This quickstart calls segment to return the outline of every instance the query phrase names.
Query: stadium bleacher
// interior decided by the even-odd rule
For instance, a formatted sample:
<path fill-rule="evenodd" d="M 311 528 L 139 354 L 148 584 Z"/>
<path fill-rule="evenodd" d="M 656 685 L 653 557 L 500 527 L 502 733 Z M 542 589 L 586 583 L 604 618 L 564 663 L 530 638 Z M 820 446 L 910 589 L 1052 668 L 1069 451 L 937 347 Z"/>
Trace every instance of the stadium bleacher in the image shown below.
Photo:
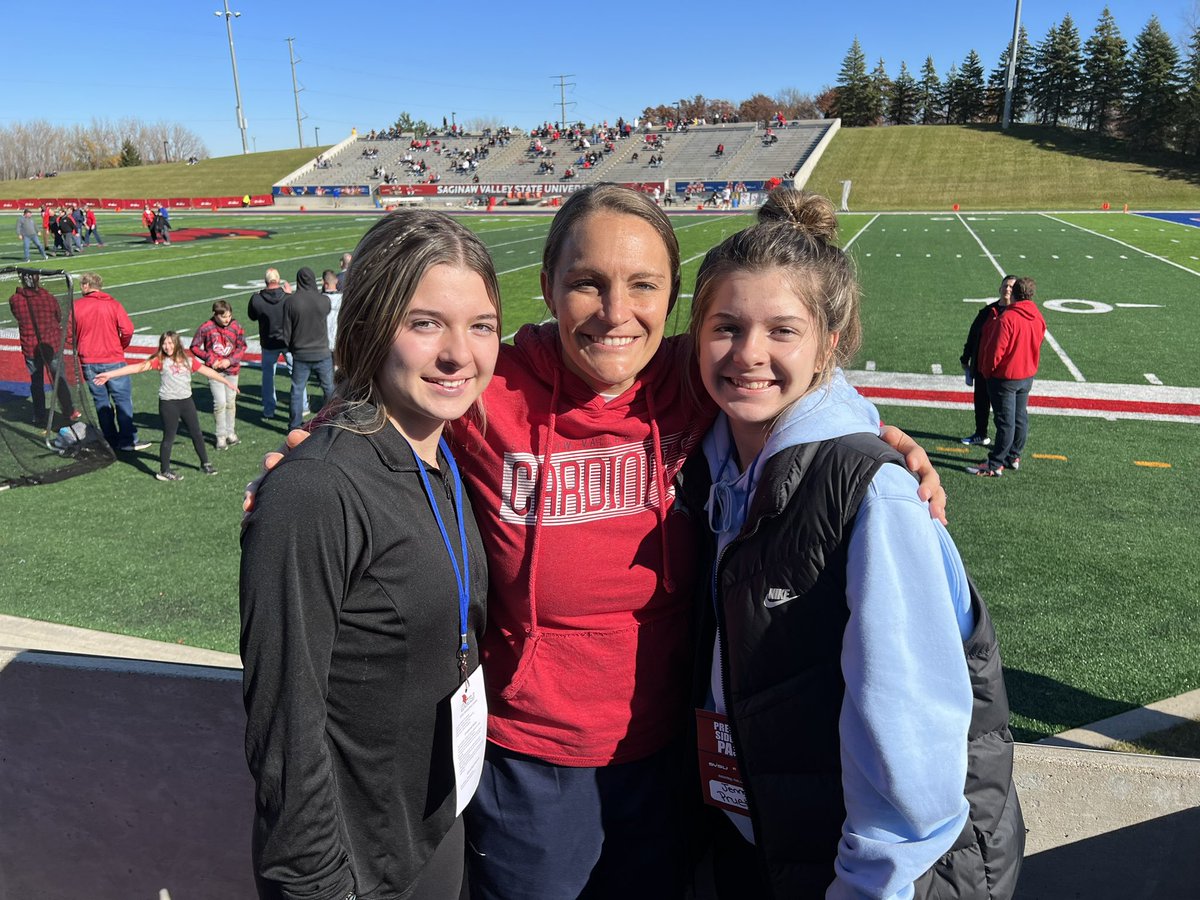
<path fill-rule="evenodd" d="M 406 133 L 395 139 L 357 137 L 325 156 L 322 167 L 312 167 L 275 186 L 302 195 L 310 185 L 368 185 L 371 195 L 354 202 L 375 203 L 384 179 L 398 185 L 436 184 L 457 186 L 455 202 L 471 194 L 471 185 L 479 185 L 482 192 L 496 194 L 500 186 L 514 186 L 536 199 L 542 187 L 587 184 L 603 181 L 643 183 L 746 182 L 789 177 L 814 153 L 836 120 L 806 120 L 785 123 L 769 133 L 763 123 L 701 125 L 671 131 L 655 126 L 638 129 L 606 151 L 604 136 L 585 131 L 590 146 L 587 150 L 600 156 L 598 163 L 586 167 L 579 162 L 585 151 L 567 136 L 540 138 L 544 152 L 533 152 L 533 135 L 515 130 L 506 144 L 489 145 L 487 137 L 479 134 L 431 135 L 427 141 Z M 456 165 L 463 155 L 485 146 L 485 156 L 464 171 Z M 328 198 L 305 196 L 305 202 L 312 203 Z M 651 157 L 661 157 L 661 165 L 651 166 Z M 413 170 L 413 165 L 424 161 L 424 170 Z M 553 171 L 547 171 L 541 164 L 553 164 Z M 725 152 L 717 155 L 718 144 Z"/>

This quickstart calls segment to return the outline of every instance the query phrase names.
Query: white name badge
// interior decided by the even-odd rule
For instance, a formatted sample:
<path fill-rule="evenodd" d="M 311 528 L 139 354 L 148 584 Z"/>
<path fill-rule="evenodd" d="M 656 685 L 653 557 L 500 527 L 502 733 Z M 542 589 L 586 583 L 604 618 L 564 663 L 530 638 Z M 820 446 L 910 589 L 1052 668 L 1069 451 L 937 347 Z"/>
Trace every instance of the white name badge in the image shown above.
<path fill-rule="evenodd" d="M 486 745 L 487 721 L 487 703 L 483 683 L 482 668 L 480 664 L 450 697 L 451 718 L 453 733 L 453 758 L 456 781 L 456 816 L 461 814 L 473 796 L 481 779 Z"/>

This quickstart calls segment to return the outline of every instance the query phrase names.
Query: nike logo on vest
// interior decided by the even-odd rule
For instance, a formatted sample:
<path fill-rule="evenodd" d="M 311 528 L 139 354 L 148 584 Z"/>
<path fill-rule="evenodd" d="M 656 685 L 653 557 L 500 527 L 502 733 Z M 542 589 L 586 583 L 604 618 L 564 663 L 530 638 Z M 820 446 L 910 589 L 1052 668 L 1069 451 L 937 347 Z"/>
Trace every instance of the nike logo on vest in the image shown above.
<path fill-rule="evenodd" d="M 773 608 L 784 604 L 796 599 L 798 595 L 791 593 L 789 590 L 781 588 L 770 588 L 763 606 L 767 608 Z"/>

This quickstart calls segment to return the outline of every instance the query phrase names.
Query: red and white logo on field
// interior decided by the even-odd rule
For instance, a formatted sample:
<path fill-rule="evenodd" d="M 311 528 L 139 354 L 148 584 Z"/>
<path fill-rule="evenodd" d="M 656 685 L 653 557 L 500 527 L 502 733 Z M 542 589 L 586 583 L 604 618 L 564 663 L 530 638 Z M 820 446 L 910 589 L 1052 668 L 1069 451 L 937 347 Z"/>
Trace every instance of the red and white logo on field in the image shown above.
<path fill-rule="evenodd" d="M 267 239 L 274 233 L 263 229 L 237 228 L 204 228 L 186 227 L 171 230 L 170 237 L 172 243 L 224 238 L 243 239 Z M 139 232 L 128 236 L 133 237 L 145 237 L 145 232 Z"/>

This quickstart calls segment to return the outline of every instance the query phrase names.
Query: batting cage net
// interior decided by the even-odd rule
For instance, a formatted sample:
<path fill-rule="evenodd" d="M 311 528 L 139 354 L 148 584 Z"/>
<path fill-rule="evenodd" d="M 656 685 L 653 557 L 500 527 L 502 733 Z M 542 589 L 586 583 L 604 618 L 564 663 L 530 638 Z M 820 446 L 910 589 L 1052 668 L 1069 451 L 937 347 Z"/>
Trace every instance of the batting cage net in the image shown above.
<path fill-rule="evenodd" d="M 72 277 L 64 271 L 39 270 L 17 267 L 4 267 L 0 269 L 0 297 L 8 298 L 8 307 L 0 309 L 0 488 L 53 482 L 101 468 L 115 459 L 97 424 L 95 408 L 79 364 L 67 337 L 74 298 Z"/>

